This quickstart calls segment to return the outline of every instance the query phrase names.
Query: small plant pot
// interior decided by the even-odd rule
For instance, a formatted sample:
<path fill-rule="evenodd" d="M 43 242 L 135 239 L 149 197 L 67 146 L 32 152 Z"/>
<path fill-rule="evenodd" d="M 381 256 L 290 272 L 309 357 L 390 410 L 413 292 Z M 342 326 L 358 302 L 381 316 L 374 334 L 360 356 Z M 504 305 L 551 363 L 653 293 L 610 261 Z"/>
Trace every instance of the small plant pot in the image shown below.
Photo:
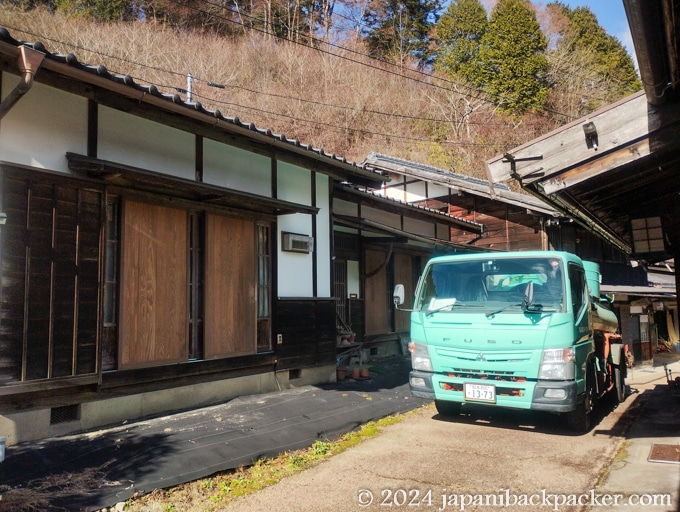
<path fill-rule="evenodd" d="M 367 378 L 369 377 L 369 373 L 368 369 L 364 368 L 360 370 L 360 377 L 363 378 Z"/>
<path fill-rule="evenodd" d="M 337 367 L 336 368 L 336 377 L 337 381 L 341 381 L 345 379 L 347 371 L 347 367 L 341 366 Z"/>
<path fill-rule="evenodd" d="M 351 376 L 354 379 L 358 379 L 360 376 L 360 370 L 358 367 L 354 367 L 352 371 Z"/>

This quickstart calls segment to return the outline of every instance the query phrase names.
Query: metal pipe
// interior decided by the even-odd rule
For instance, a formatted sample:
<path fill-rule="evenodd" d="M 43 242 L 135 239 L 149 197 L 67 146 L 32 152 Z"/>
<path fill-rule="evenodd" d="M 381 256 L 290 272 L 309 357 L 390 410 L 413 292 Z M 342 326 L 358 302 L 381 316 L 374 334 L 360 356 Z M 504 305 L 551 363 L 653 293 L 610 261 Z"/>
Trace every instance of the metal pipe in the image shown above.
<path fill-rule="evenodd" d="M 18 59 L 18 65 L 22 75 L 19 83 L 7 96 L 0 104 L 0 119 L 2 119 L 26 92 L 30 89 L 33 84 L 34 78 L 44 59 L 44 54 L 26 46 L 22 46 L 18 48 L 20 52 Z"/>
<path fill-rule="evenodd" d="M 667 59 L 668 53 L 668 48 L 664 39 L 665 25 L 662 6 L 662 0 L 624 0 L 623 3 L 633 39 L 633 43 L 638 63 L 640 75 L 648 101 L 651 105 L 659 105 L 665 103 L 668 98 L 667 90 L 675 85 L 671 83 L 671 77 Z"/>

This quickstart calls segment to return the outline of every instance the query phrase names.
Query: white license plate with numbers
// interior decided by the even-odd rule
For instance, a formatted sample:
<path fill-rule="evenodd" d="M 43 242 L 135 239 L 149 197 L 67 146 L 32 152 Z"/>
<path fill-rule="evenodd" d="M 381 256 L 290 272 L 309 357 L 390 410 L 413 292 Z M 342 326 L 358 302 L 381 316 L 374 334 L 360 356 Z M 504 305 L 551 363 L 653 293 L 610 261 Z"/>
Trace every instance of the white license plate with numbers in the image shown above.
<path fill-rule="evenodd" d="M 466 400 L 472 401 L 495 402 L 496 398 L 496 390 L 494 385 L 478 384 L 465 383 L 464 388 L 464 395 Z"/>

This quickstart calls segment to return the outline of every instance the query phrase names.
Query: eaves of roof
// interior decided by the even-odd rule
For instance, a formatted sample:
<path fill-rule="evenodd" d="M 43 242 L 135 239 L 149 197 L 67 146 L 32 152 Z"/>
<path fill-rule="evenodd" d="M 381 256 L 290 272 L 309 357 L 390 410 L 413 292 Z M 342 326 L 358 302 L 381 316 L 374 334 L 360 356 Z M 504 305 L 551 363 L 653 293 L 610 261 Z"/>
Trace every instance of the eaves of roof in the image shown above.
<path fill-rule="evenodd" d="M 675 287 L 669 288 L 662 287 L 642 286 L 610 285 L 601 285 L 600 290 L 601 294 L 614 294 L 656 298 L 677 298 L 676 290 Z"/>
<path fill-rule="evenodd" d="M 44 70 L 106 90 L 166 112 L 199 122 L 213 130 L 243 137 L 279 150 L 297 155 L 309 162 L 313 170 L 330 176 L 339 181 L 347 181 L 367 186 L 378 186 L 389 179 L 389 177 L 365 164 L 358 164 L 309 144 L 302 143 L 297 139 L 291 139 L 282 134 L 275 134 L 269 129 L 258 128 L 252 123 L 244 123 L 236 116 L 225 116 L 218 110 L 205 109 L 200 102 L 186 102 L 177 94 L 168 94 L 161 91 L 158 86 L 153 84 L 146 86 L 139 84 L 129 75 L 123 75 L 109 72 L 104 65 L 91 65 L 79 62 L 76 56 L 70 53 L 66 55 L 49 52 L 41 42 L 30 43 L 14 39 L 6 28 L 0 26 L 0 53 L 16 59 L 19 55 L 19 47 L 25 46 L 44 54 L 45 58 L 34 80 L 41 82 L 41 71 Z"/>
<path fill-rule="evenodd" d="M 494 184 L 492 189 L 488 181 L 452 172 L 431 166 L 377 153 L 370 153 L 363 162 L 384 171 L 415 177 L 428 182 L 458 189 L 471 194 L 504 202 L 553 216 L 558 216 L 558 212 L 536 197 L 526 194 L 520 194 L 513 191 L 505 184 Z"/>
<path fill-rule="evenodd" d="M 385 234 L 409 240 L 429 246 L 441 248 L 454 252 L 474 253 L 485 252 L 495 252 L 487 248 L 483 248 L 461 244 L 457 244 L 449 241 L 427 237 L 402 230 L 368 219 L 351 217 L 340 215 L 333 215 L 334 222 L 351 228 Z"/>
<path fill-rule="evenodd" d="M 374 192 L 363 191 L 354 186 L 343 184 L 337 184 L 336 189 L 340 194 L 344 193 L 359 200 L 365 199 L 367 203 L 378 207 L 381 205 L 389 207 L 389 209 L 399 209 L 408 214 L 434 218 L 443 223 L 450 225 L 454 225 L 471 232 L 482 234 L 484 225 L 479 223 L 445 213 L 435 209 L 414 205 L 378 194 Z"/>

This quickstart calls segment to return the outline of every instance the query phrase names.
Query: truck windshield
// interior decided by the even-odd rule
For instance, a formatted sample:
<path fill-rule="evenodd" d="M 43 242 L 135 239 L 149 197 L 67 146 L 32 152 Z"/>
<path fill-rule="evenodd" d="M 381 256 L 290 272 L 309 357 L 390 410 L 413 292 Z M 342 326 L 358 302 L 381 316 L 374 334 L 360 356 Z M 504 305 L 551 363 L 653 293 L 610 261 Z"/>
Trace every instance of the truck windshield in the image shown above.
<path fill-rule="evenodd" d="M 434 311 L 465 312 L 470 307 L 475 307 L 497 309 L 522 304 L 525 289 L 529 282 L 534 282 L 532 306 L 541 311 L 564 311 L 564 287 L 562 263 L 560 259 L 552 257 L 530 258 L 496 259 L 487 258 L 477 260 L 445 261 L 434 263 L 427 268 L 422 280 L 415 306 L 419 310 Z M 520 312 L 520 308 L 509 308 L 508 312 Z"/>

